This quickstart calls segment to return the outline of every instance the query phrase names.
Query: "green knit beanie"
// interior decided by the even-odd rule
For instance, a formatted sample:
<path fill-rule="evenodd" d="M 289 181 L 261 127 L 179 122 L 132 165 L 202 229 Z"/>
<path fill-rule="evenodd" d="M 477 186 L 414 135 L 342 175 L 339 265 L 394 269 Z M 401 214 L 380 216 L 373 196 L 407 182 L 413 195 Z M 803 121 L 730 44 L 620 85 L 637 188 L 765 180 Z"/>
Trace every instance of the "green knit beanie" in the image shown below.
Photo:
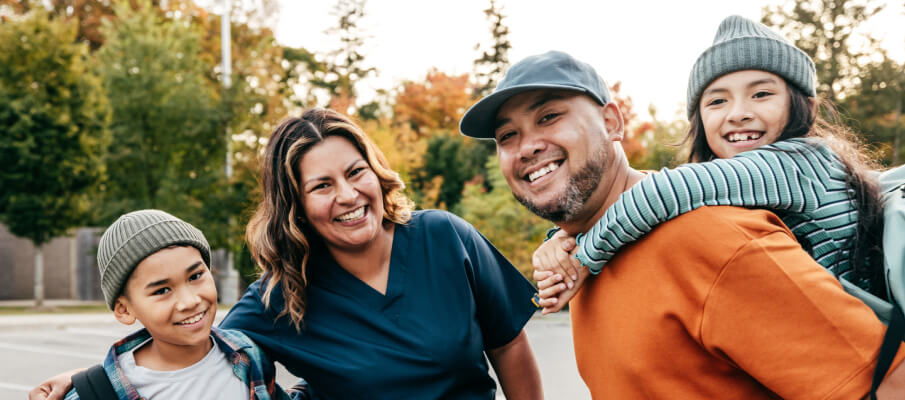
<path fill-rule="evenodd" d="M 206 265 L 210 267 L 210 250 L 209 245 L 201 231 L 176 217 L 159 210 L 141 210 L 122 215 L 103 233 L 98 246 L 97 260 L 101 279 L 101 287 L 108 307 L 113 310 L 116 298 L 121 294 L 125 284 L 134 269 L 143 259 L 160 250 L 175 245 L 191 246 L 198 249 Z"/>
<path fill-rule="evenodd" d="M 768 71 L 782 77 L 811 97 L 816 96 L 816 71 L 812 59 L 804 52 L 764 25 L 739 16 L 730 16 L 723 20 L 718 29 L 712 46 L 705 51 L 697 60 L 692 69 L 689 80 L 687 94 L 687 115 L 690 120 L 698 106 L 702 91 L 713 81 L 721 76 L 732 72 L 751 69 Z"/>

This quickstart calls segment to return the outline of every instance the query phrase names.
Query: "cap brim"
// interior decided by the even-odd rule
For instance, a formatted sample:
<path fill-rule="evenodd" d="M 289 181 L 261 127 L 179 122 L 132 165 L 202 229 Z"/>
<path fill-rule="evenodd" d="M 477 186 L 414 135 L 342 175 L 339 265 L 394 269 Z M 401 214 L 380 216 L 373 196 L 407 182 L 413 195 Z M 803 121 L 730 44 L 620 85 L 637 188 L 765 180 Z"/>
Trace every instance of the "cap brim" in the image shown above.
<path fill-rule="evenodd" d="M 528 91 L 546 89 L 579 91 L 577 92 L 588 93 L 586 89 L 574 86 L 558 84 L 533 84 L 516 86 L 496 91 L 480 100 L 470 108 L 466 112 L 461 119 L 459 128 L 463 135 L 475 138 L 484 139 L 493 139 L 496 117 L 500 107 L 513 96 Z"/>

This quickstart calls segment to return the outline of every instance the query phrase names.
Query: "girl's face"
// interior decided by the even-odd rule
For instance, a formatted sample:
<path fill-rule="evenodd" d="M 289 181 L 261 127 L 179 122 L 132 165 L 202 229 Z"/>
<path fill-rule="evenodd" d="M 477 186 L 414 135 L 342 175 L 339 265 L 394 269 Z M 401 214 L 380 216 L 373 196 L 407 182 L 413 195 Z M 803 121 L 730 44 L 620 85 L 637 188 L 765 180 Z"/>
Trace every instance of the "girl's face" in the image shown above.
<path fill-rule="evenodd" d="M 772 143 L 778 139 L 787 125 L 789 118 L 791 97 L 788 86 L 782 78 L 772 73 L 760 70 L 743 70 L 724 75 L 712 82 L 703 92 L 699 106 L 708 145 L 715 155 L 720 158 L 730 158 L 739 153 L 757 148 Z"/>
<path fill-rule="evenodd" d="M 302 158 L 300 164 L 303 207 L 307 221 L 322 237 L 329 247 L 350 250 L 359 249 L 371 243 L 381 231 L 384 216 L 383 197 L 378 178 L 363 156 L 351 142 L 343 137 L 332 136 L 310 148 Z"/>

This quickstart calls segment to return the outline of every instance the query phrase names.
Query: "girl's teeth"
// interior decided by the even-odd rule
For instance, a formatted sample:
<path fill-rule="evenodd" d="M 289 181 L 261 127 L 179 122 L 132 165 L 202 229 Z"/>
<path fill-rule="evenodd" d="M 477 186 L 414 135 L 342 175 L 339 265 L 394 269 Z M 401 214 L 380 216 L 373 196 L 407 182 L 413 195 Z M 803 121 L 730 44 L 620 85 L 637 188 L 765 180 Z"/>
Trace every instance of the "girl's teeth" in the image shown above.
<path fill-rule="evenodd" d="M 762 133 L 734 133 L 727 136 L 727 140 L 731 142 L 736 142 L 746 140 L 755 140 L 759 139 L 762 135 Z"/>

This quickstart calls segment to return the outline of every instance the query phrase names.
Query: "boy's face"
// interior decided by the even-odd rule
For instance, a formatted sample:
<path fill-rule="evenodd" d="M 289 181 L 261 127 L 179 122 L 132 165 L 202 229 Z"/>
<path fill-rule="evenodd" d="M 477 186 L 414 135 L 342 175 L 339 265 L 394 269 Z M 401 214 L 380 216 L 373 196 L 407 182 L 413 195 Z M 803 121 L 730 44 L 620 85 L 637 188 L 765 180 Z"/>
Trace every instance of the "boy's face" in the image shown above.
<path fill-rule="evenodd" d="M 118 298 L 114 310 L 117 319 L 124 324 L 132 324 L 137 319 L 146 327 L 158 345 L 183 346 L 206 346 L 210 341 L 209 336 L 216 312 L 217 292 L 213 279 L 198 250 L 188 245 L 163 249 L 147 257 L 137 265 L 126 284 L 124 294 Z"/>

